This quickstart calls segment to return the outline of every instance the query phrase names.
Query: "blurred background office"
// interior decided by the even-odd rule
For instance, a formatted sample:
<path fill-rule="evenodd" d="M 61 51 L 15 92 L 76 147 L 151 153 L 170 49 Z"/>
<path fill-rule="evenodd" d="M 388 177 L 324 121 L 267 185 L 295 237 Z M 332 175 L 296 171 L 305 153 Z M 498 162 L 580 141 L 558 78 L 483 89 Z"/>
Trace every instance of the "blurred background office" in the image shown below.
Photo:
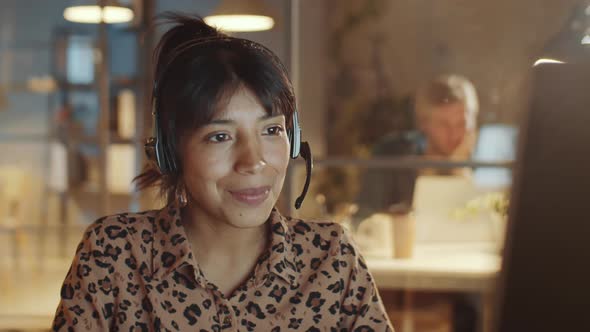
<path fill-rule="evenodd" d="M 519 132 L 528 104 L 534 67 L 546 63 L 568 62 L 584 56 L 590 40 L 590 9 L 586 0 L 457 1 L 399 0 L 4 0 L 0 3 L 0 330 L 47 330 L 58 302 L 59 289 L 85 227 L 102 215 L 162 207 L 154 192 L 137 193 L 130 182 L 144 164 L 143 141 L 151 132 L 151 51 L 164 27 L 154 25 L 152 18 L 168 9 L 199 14 L 233 35 L 258 41 L 272 49 L 288 67 L 296 90 L 304 138 L 310 142 L 316 162 L 310 193 L 301 211 L 293 209 L 293 201 L 303 185 L 305 164 L 292 162 L 279 206 L 288 215 L 340 222 L 348 228 L 366 257 L 397 331 L 489 331 L 490 304 L 500 266 L 513 164 Z M 440 85 L 424 97 L 442 108 L 427 115 L 431 122 L 421 120 L 421 91 L 434 81 Z M 362 206 L 368 175 L 378 201 L 388 203 Z M 383 152 L 383 142 L 394 137 L 395 153 Z M 447 153 L 431 153 L 441 141 L 449 146 Z M 461 89 L 441 78 L 459 78 L 465 83 Z M 394 193 L 403 191 L 403 214 Z"/>

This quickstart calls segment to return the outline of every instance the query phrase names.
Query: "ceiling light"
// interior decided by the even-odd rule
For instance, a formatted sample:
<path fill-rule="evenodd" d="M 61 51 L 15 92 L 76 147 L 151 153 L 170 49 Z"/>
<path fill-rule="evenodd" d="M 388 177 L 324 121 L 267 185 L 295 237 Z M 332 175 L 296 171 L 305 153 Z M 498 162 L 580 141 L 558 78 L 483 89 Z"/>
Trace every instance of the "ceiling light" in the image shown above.
<path fill-rule="evenodd" d="M 259 31 L 270 30 L 274 25 L 274 20 L 271 18 L 266 16 L 250 15 L 212 15 L 214 16 L 209 16 L 204 19 L 207 24 L 225 31 L 243 32 L 248 31 Z"/>
<path fill-rule="evenodd" d="M 132 21 L 134 17 L 134 14 L 132 10 L 128 8 L 120 6 L 106 6 L 102 8 L 96 5 L 85 5 L 81 6 L 73 6 L 65 8 L 63 15 L 66 20 L 78 23 L 91 23 L 96 24 L 102 21 L 107 24 L 124 23 Z"/>
<path fill-rule="evenodd" d="M 262 0 L 223 0 L 213 14 L 204 18 L 205 22 L 210 25 L 224 31 L 233 32 L 260 31 L 269 30 L 273 28 L 275 23 L 270 10 Z"/>

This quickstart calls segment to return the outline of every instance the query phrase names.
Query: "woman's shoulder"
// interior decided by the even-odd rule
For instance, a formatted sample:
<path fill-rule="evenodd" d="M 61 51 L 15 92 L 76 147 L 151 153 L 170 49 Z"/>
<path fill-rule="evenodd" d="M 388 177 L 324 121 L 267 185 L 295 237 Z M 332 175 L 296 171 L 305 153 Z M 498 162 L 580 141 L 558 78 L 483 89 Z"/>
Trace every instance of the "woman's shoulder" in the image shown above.
<path fill-rule="evenodd" d="M 142 236 L 147 233 L 151 234 L 155 222 L 158 214 L 158 210 L 149 210 L 147 211 L 133 213 L 129 212 L 121 213 L 102 217 L 90 224 L 86 229 L 83 236 L 83 242 L 91 242 L 86 243 L 94 247 L 99 246 L 104 248 L 110 245 L 111 246 L 118 244 L 130 245 L 134 242 L 141 241 Z"/>
<path fill-rule="evenodd" d="M 346 280 L 355 271 L 364 266 L 364 262 L 351 238 L 349 231 L 340 224 L 333 222 L 318 220 L 306 220 L 291 218 L 287 218 L 288 231 L 287 244 L 290 250 L 285 250 L 289 253 L 287 257 L 297 271 L 297 280 L 301 283 L 327 283 L 334 280 Z M 334 289 L 342 289 L 341 285 L 335 287 Z"/>
<path fill-rule="evenodd" d="M 313 219 L 301 219 L 290 217 L 285 217 L 286 222 L 288 227 L 291 232 L 297 235 L 308 235 L 313 234 L 338 236 L 344 234 L 345 231 L 343 226 L 335 222 L 329 220 Z"/>
<path fill-rule="evenodd" d="M 338 223 L 330 221 L 317 219 L 308 219 L 308 220 L 292 218 L 287 218 L 287 224 L 293 245 L 302 249 L 304 253 L 308 253 L 314 255 L 326 256 L 322 253 L 329 253 L 329 256 L 356 256 L 357 252 L 356 248 L 347 229 Z"/>

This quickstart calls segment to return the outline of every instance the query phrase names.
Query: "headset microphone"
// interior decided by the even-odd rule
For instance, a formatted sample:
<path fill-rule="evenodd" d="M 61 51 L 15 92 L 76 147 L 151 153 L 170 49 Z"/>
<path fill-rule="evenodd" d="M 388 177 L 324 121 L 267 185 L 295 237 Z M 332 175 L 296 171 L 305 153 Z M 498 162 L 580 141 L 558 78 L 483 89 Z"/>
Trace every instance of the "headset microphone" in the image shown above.
<path fill-rule="evenodd" d="M 311 174 L 313 166 L 313 158 L 311 152 L 310 145 L 306 142 L 301 142 L 301 154 L 302 158 L 306 161 L 306 179 L 302 193 L 296 200 L 295 204 L 295 208 L 298 209 L 300 208 L 306 195 L 309 188 L 311 178 Z"/>
<path fill-rule="evenodd" d="M 305 159 L 306 163 L 306 181 L 301 195 L 296 199 L 295 206 L 296 210 L 300 208 L 308 190 L 310 182 L 313 165 L 313 161 L 310 147 L 308 143 L 301 141 L 301 127 L 299 123 L 297 110 L 294 110 L 292 118 L 292 128 L 288 131 L 288 135 L 290 144 L 290 155 L 293 160 L 300 156 Z"/>

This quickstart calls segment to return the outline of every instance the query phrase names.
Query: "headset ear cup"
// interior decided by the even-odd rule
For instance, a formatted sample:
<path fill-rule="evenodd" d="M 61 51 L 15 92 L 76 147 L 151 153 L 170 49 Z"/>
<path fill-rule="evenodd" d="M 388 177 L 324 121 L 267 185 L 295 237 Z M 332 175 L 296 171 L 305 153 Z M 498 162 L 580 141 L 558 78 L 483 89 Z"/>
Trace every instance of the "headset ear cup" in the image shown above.
<path fill-rule="evenodd" d="M 169 141 L 167 138 L 166 143 L 166 144 L 164 148 L 166 159 L 165 157 L 167 170 L 168 173 L 172 173 L 175 171 L 174 167 L 174 163 L 172 154 Z"/>
<path fill-rule="evenodd" d="M 177 171 L 174 152 L 174 147 L 170 143 L 173 138 L 169 135 L 165 135 L 160 127 L 158 127 L 157 133 L 157 137 L 158 161 L 158 165 L 162 174 L 169 174 Z"/>
<path fill-rule="evenodd" d="M 157 141 L 156 147 L 157 151 L 157 163 L 161 173 L 165 174 L 168 173 L 168 169 L 166 161 L 166 154 L 165 152 L 163 136 L 160 130 L 158 130 L 157 133 L 156 141 Z"/>
<path fill-rule="evenodd" d="M 294 145 L 293 134 L 293 130 L 291 129 L 289 130 L 288 131 L 288 136 L 290 147 L 290 149 L 289 154 L 291 158 L 294 158 Z"/>
<path fill-rule="evenodd" d="M 295 159 L 299 156 L 301 147 L 301 131 L 298 119 L 297 110 L 293 114 L 292 124 L 292 128 L 289 132 L 290 150 L 291 159 Z"/>
<path fill-rule="evenodd" d="M 174 171 L 171 164 L 169 143 L 168 138 L 162 131 L 161 127 L 158 131 L 158 135 L 157 139 L 158 141 L 159 157 L 159 163 L 160 171 L 164 174 L 168 174 Z"/>
<path fill-rule="evenodd" d="M 174 151 L 175 151 L 175 146 L 169 143 L 172 141 L 169 139 L 167 142 L 166 148 L 168 168 L 171 173 L 175 172 L 177 171 L 176 158 Z"/>
<path fill-rule="evenodd" d="M 154 82 L 152 106 L 153 108 L 152 112 L 153 118 L 153 131 L 155 143 L 154 146 L 156 160 L 156 164 L 159 169 L 160 173 L 165 174 L 168 172 L 166 163 L 165 146 L 164 138 L 160 124 L 159 114 L 158 109 L 158 99 L 156 98 L 157 92 L 156 88 L 157 86 L 157 82 Z"/>
<path fill-rule="evenodd" d="M 292 154 L 293 158 L 297 158 L 300 154 L 301 144 L 301 135 L 300 131 L 295 131 L 293 142 L 293 150 Z"/>
<path fill-rule="evenodd" d="M 169 168 L 167 159 L 168 159 L 166 152 L 166 148 L 163 146 L 165 145 L 164 140 L 162 140 L 162 144 L 160 145 L 161 165 L 160 164 L 161 172 L 164 174 L 168 174 L 170 170 Z"/>

